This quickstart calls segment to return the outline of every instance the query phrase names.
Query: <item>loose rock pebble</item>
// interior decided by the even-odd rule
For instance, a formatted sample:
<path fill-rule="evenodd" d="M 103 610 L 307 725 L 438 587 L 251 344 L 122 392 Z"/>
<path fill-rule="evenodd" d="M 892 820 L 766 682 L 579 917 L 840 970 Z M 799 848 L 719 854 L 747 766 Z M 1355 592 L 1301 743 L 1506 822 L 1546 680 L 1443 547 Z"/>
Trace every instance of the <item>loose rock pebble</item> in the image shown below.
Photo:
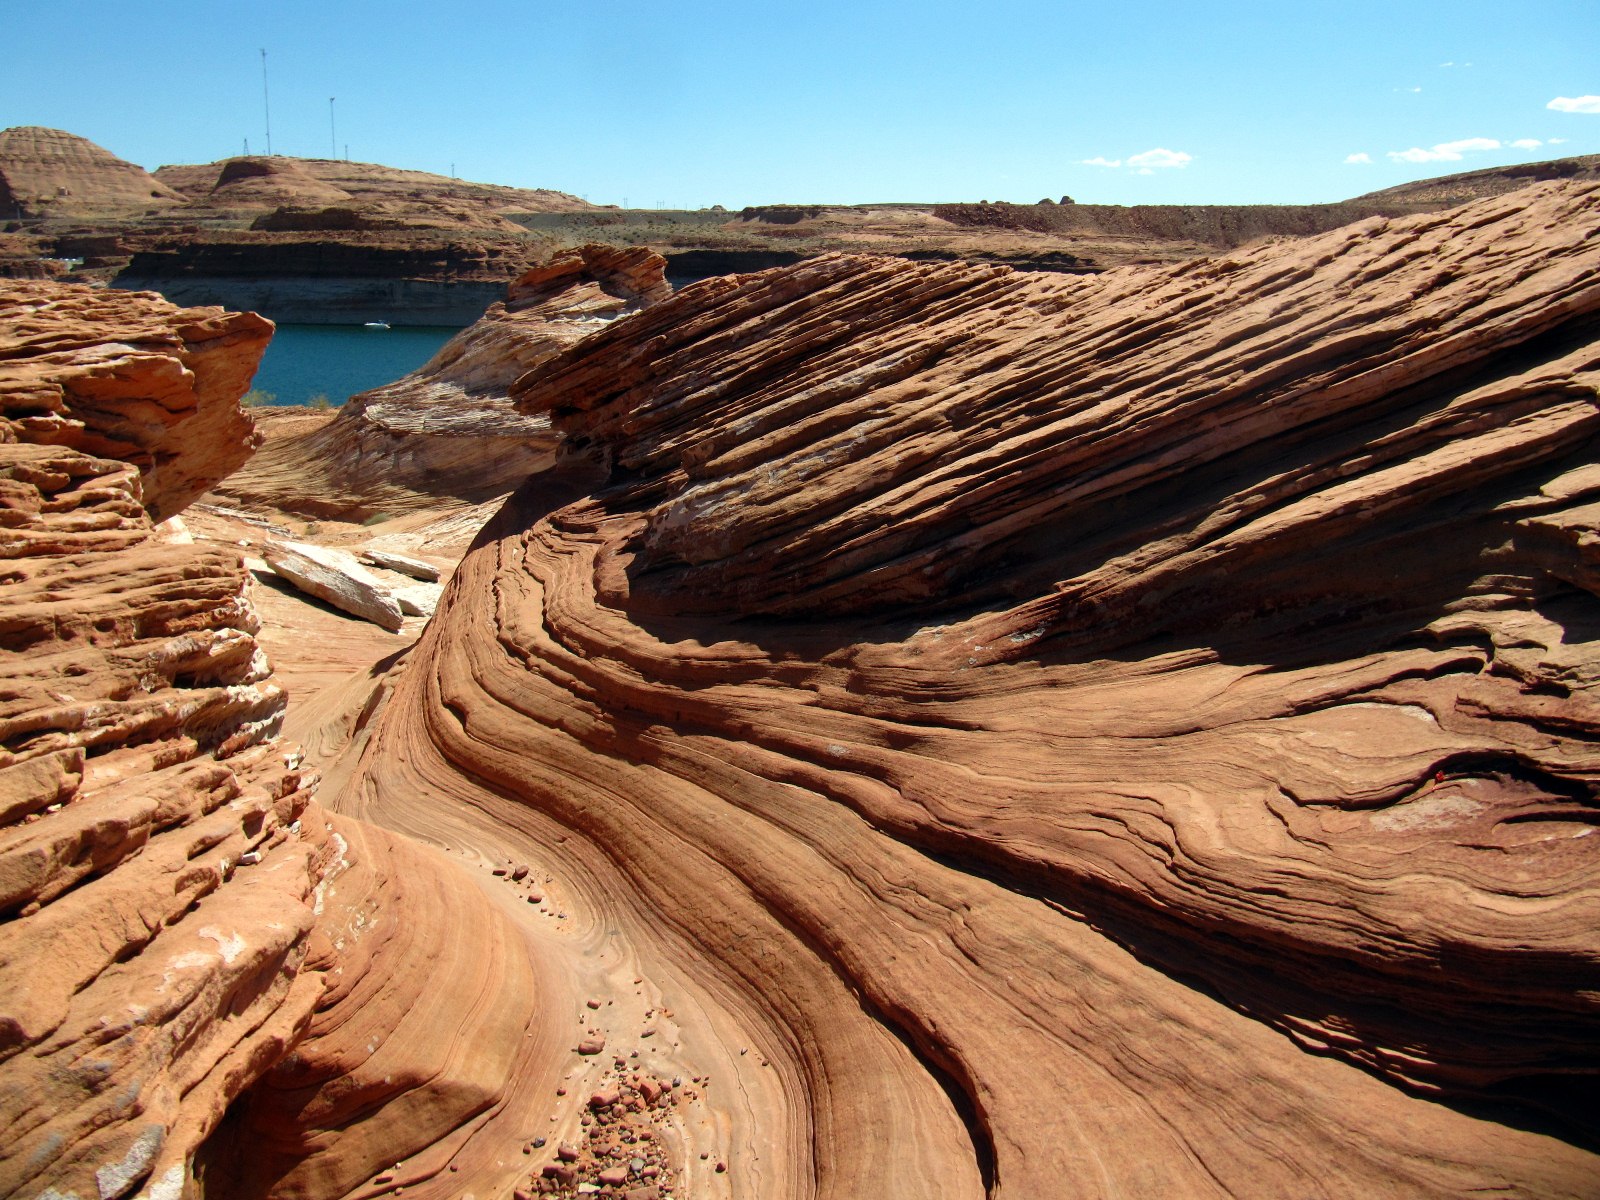
<path fill-rule="evenodd" d="M 589 1094 L 580 1121 L 582 1135 L 576 1144 L 564 1141 L 554 1148 L 553 1162 L 543 1163 L 524 1185 L 533 1196 L 592 1194 L 638 1200 L 660 1200 L 673 1194 L 672 1164 L 653 1123 L 667 1120 L 680 1099 L 672 1087 L 645 1068 L 624 1069 L 628 1061 L 618 1057 Z M 534 1150 L 546 1147 L 544 1138 L 528 1143 Z M 566 1087 L 556 1089 L 565 1095 Z"/>

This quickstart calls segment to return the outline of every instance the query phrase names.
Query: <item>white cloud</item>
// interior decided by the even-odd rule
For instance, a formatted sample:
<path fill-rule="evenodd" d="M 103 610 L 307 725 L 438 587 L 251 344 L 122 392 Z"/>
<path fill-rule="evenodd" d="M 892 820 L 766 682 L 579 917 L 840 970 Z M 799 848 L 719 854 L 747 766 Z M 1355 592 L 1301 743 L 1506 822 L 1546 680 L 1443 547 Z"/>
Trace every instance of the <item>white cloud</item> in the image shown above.
<path fill-rule="evenodd" d="M 1547 109 L 1570 113 L 1577 113 L 1600 114 L 1600 95 L 1587 95 L 1576 97 L 1557 97 L 1548 102 Z"/>
<path fill-rule="evenodd" d="M 1420 163 L 1460 161 L 1468 153 L 1502 149 L 1502 145 L 1497 139 L 1483 138 L 1469 138 L 1456 141 L 1438 144 L 1428 149 L 1415 147 L 1402 151 L 1387 151 L 1387 157 L 1396 162 Z"/>
<path fill-rule="evenodd" d="M 1557 145 L 1566 143 L 1569 139 L 1565 138 L 1549 138 L 1547 141 L 1549 145 Z"/>
<path fill-rule="evenodd" d="M 1370 155 L 1364 152 L 1348 154 L 1344 160 L 1345 164 L 1371 164 L 1373 160 L 1371 159 Z"/>
<path fill-rule="evenodd" d="M 1452 61 L 1447 61 L 1440 64 L 1440 68 L 1447 68 L 1454 67 L 1456 64 Z"/>
<path fill-rule="evenodd" d="M 1160 148 L 1156 148 L 1132 155 L 1127 160 L 1129 166 L 1141 169 L 1141 174 L 1151 169 L 1176 168 L 1186 167 L 1194 159 L 1188 153 Z"/>
<path fill-rule="evenodd" d="M 1418 94 L 1422 92 L 1422 87 L 1418 86 L 1403 88 L 1399 87 L 1392 89 L 1399 93 Z"/>
<path fill-rule="evenodd" d="M 1541 140 L 1532 138 L 1520 138 L 1509 143 L 1509 146 L 1520 149 L 1533 149 L 1538 148 L 1544 144 Z"/>
<path fill-rule="evenodd" d="M 1122 166 L 1122 159 L 1112 160 L 1107 159 L 1102 156 L 1097 156 L 1091 159 L 1081 160 L 1082 165 L 1086 165 L 1110 168 L 1116 168 Z"/>

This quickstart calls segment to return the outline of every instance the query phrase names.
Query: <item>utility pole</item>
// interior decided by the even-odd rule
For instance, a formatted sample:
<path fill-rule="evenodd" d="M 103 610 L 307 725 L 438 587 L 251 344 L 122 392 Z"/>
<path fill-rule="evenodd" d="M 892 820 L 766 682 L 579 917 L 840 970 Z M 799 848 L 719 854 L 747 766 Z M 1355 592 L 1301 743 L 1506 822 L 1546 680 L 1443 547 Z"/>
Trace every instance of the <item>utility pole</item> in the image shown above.
<path fill-rule="evenodd" d="M 270 101 L 268 87 L 267 62 L 267 52 L 263 47 L 260 51 L 262 66 L 266 142 L 266 152 L 269 157 L 272 153 L 270 127 Z"/>
<path fill-rule="evenodd" d="M 338 155 L 334 109 L 335 97 L 329 97 L 330 113 L 330 154 L 332 158 L 337 159 Z"/>

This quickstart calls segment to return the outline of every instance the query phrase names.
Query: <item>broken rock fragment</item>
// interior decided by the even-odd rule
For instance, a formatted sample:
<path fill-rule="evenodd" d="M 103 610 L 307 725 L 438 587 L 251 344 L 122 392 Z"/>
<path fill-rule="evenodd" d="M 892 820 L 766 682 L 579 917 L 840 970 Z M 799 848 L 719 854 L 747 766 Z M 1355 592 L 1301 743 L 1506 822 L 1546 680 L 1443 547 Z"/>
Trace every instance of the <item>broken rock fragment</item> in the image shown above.
<path fill-rule="evenodd" d="M 274 571 L 297 588 L 344 611 L 393 631 L 399 631 L 403 622 L 403 615 L 399 604 L 383 585 L 348 552 L 299 542 L 276 541 L 267 543 L 263 556 Z"/>

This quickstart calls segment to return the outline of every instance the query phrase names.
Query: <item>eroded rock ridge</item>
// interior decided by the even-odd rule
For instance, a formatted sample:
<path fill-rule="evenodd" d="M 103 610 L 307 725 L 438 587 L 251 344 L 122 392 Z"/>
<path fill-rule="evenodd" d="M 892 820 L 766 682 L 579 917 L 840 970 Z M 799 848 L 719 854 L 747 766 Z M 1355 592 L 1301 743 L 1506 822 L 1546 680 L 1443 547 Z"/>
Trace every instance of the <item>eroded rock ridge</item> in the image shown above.
<path fill-rule="evenodd" d="M 766 1110 L 753 1089 L 741 1121 L 769 1123 L 759 1156 L 727 1164 L 736 1193 L 757 1195 L 1587 1195 L 1594 1188 L 1600 847 L 1595 831 L 1597 624 L 1594 513 L 1600 501 L 1600 188 L 1544 183 L 1442 215 L 1382 220 L 1218 259 L 1083 278 L 847 256 L 697 284 L 531 368 L 511 392 L 523 413 L 548 415 L 568 448 L 565 466 L 530 480 L 463 563 L 378 724 L 342 804 L 418 829 L 459 807 L 552 840 L 638 943 L 667 946 L 739 1020 L 785 1098 Z"/>

